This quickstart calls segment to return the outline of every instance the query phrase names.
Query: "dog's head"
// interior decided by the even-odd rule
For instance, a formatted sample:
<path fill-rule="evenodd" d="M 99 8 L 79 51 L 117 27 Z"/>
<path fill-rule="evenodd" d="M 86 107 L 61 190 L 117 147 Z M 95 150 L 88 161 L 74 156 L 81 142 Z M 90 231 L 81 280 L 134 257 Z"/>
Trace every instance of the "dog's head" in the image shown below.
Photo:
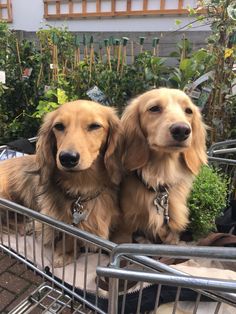
<path fill-rule="evenodd" d="M 140 168 L 145 165 L 149 157 L 150 150 L 166 153 L 179 153 L 183 154 L 186 165 L 193 174 L 197 174 L 202 164 L 207 162 L 205 143 L 206 129 L 199 110 L 185 93 L 175 89 L 161 88 L 149 91 L 136 98 L 126 109 L 123 115 L 122 119 L 125 135 L 125 140 L 123 150 L 124 151 L 123 158 L 124 167 L 129 170 L 134 170 Z"/>
<path fill-rule="evenodd" d="M 120 179 L 120 171 L 117 159 L 115 155 L 115 151 L 121 134 L 121 124 L 113 109 L 91 101 L 79 100 L 62 105 L 56 110 L 46 115 L 43 123 L 40 129 L 36 152 L 37 159 L 40 167 L 42 177 L 46 180 L 53 169 L 57 167 L 60 171 L 74 173 L 89 169 L 97 158 L 102 155 L 104 159 L 104 163 L 109 175 L 114 183 L 118 183 Z"/>

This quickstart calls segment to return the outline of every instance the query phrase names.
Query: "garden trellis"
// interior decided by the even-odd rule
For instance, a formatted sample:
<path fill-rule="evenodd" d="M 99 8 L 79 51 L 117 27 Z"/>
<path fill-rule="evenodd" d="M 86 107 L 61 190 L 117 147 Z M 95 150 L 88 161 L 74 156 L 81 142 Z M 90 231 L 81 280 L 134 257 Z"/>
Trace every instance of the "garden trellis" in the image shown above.
<path fill-rule="evenodd" d="M 166 0 L 158 0 L 160 1 L 152 0 L 112 0 L 110 1 L 100 0 L 44 0 L 44 17 L 47 19 L 83 18 L 86 17 L 104 17 L 127 16 L 136 16 L 176 14 L 187 14 L 188 10 L 187 9 L 188 5 L 197 7 L 197 1 L 195 0 L 188 1 L 184 0 L 177 0 L 174 4 L 171 0 L 171 4 Z"/>
<path fill-rule="evenodd" d="M 11 0 L 0 0 L 0 20 L 6 21 L 8 22 L 12 22 L 12 7 Z"/>

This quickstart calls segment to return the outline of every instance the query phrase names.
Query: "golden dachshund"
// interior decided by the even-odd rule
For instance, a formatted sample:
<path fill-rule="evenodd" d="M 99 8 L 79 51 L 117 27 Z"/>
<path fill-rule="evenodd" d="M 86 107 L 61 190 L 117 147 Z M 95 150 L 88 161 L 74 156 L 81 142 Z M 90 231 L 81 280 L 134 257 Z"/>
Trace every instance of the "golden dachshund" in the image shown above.
<path fill-rule="evenodd" d="M 174 244 L 178 242 L 180 232 L 184 230 L 188 223 L 188 210 L 186 203 L 194 177 L 199 171 L 201 165 L 206 163 L 207 159 L 205 143 L 206 129 L 199 110 L 185 93 L 175 89 L 161 88 L 149 91 L 136 98 L 127 107 L 121 119 L 124 129 L 124 137 L 122 161 L 127 173 L 121 185 L 121 197 L 120 201 L 123 217 L 122 229 L 119 233 L 120 237 L 119 242 L 130 242 L 132 234 L 137 231 L 143 231 L 145 236 L 153 241 L 160 241 L 170 244 Z"/>
<path fill-rule="evenodd" d="M 121 178 L 121 171 L 120 160 L 116 154 L 116 150 L 122 130 L 121 124 L 113 109 L 91 101 L 79 100 L 62 105 L 56 110 L 47 114 L 39 132 L 35 155 L 11 159 L 0 163 L 0 196 L 18 203 L 69 224 L 73 223 L 81 229 L 90 232 L 103 238 L 108 239 L 110 231 L 117 220 L 119 213 L 117 195 L 117 187 Z M 52 228 L 45 228 L 45 244 L 50 243 L 52 236 Z M 66 241 L 67 264 L 70 260 L 70 252 L 73 247 L 73 241 Z M 60 266 L 62 262 L 61 252 L 58 248 L 55 257 L 55 266 Z"/>

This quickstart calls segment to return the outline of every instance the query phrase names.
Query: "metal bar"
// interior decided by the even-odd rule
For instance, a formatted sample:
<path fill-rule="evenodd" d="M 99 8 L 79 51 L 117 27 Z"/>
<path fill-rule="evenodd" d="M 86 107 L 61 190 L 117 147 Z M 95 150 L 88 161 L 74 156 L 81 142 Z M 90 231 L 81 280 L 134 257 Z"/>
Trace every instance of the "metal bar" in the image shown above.
<path fill-rule="evenodd" d="M 192 277 L 181 276 L 166 274 L 159 274 L 147 272 L 128 270 L 114 268 L 102 267 L 98 266 L 97 269 L 97 273 L 101 276 L 107 276 L 114 279 L 121 279 L 139 281 L 143 281 L 153 283 L 157 283 L 164 284 L 172 286 L 179 286 L 187 288 L 195 288 L 204 289 L 212 291 L 224 291 L 234 293 L 236 292 L 236 281 L 220 280 L 210 278 L 196 277 Z"/>
<path fill-rule="evenodd" d="M 217 155 L 221 154 L 236 153 L 236 148 L 234 147 L 235 148 L 230 148 L 220 149 L 212 151 L 212 154 L 216 154 Z"/>
<path fill-rule="evenodd" d="M 208 157 L 208 161 L 215 162 L 219 162 L 231 165 L 236 165 L 236 160 L 223 158 L 215 157 Z"/>
<path fill-rule="evenodd" d="M 140 312 L 142 297 L 143 287 L 143 283 L 141 280 L 140 285 L 140 287 L 137 306 L 136 314 L 139 314 Z"/>
<path fill-rule="evenodd" d="M 150 244 L 152 245 L 147 244 L 143 245 L 144 244 L 121 244 L 116 246 L 113 250 L 111 254 L 111 266 L 115 267 L 119 266 L 119 260 L 122 254 L 127 256 L 139 254 L 144 255 L 159 256 L 188 258 L 193 257 L 200 257 L 205 258 L 209 257 L 212 259 L 229 260 L 236 261 L 236 252 L 235 248 L 217 247 L 205 247 L 201 246 L 197 247 L 191 247 L 171 245 L 156 245 Z"/>
<path fill-rule="evenodd" d="M 179 299 L 181 290 L 181 287 L 178 287 L 177 289 L 176 296 L 174 304 L 173 311 L 172 313 L 175 314 L 176 312 Z"/>
<path fill-rule="evenodd" d="M 160 295 L 162 286 L 160 283 L 158 286 L 156 299 L 155 303 L 155 307 L 153 312 L 156 313 L 157 309 L 159 305 L 160 299 Z"/>
<path fill-rule="evenodd" d="M 214 144 L 209 148 L 208 153 L 210 156 L 213 153 L 216 148 L 224 147 L 230 145 L 236 145 L 236 139 L 232 139 L 234 140 L 230 140 L 218 142 Z"/>
<path fill-rule="evenodd" d="M 74 293 L 70 289 L 63 285 L 59 282 L 39 269 L 31 263 L 26 260 L 9 249 L 2 245 L 0 245 L 0 248 L 5 252 L 11 255 L 34 270 L 42 276 L 46 278 L 48 280 L 55 283 L 60 289 L 64 290 L 69 294 L 71 295 L 73 293 L 74 297 L 79 300 L 79 301 L 84 303 L 90 308 L 97 311 L 98 313 L 103 314 L 107 314 L 101 310 L 102 309 L 97 308 L 92 304 L 88 301 L 83 299 L 81 296 L 76 293 Z"/>
<path fill-rule="evenodd" d="M 198 307 L 200 303 L 201 295 L 202 294 L 198 293 L 194 308 L 193 313 L 193 314 L 197 314 Z"/>
<path fill-rule="evenodd" d="M 136 255 L 132 257 L 127 257 L 131 260 L 135 261 L 136 263 L 140 263 L 140 265 L 144 266 L 148 269 L 152 271 L 164 272 L 170 274 L 182 276 L 190 276 L 189 274 L 178 270 L 170 266 L 164 264 L 158 261 L 148 257 L 146 256 Z M 236 302 L 236 295 L 231 293 L 219 292 L 213 294 L 209 292 L 202 290 L 197 289 L 196 292 L 198 292 L 214 300 L 219 301 L 219 300 L 228 304 L 234 306 Z"/>
<path fill-rule="evenodd" d="M 75 227 L 62 222 L 63 221 L 56 220 L 50 216 L 44 215 L 38 212 L 20 205 L 5 199 L 0 198 L 0 205 L 8 209 L 13 210 L 21 214 L 28 216 L 48 225 L 52 226 L 56 229 L 60 231 L 65 232 L 68 234 L 84 240 L 104 249 L 104 250 L 111 251 L 116 245 L 116 244 L 92 234 Z"/>

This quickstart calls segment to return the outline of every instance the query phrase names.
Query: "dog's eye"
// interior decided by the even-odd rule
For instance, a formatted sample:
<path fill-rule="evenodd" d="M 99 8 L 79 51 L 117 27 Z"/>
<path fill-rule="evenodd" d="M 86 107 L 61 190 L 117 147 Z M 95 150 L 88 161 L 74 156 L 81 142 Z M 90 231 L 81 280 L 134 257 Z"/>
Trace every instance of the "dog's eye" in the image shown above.
<path fill-rule="evenodd" d="M 88 127 L 88 131 L 91 131 L 96 130 L 102 127 L 101 126 L 101 125 L 97 123 L 91 123 Z"/>
<path fill-rule="evenodd" d="M 63 131 L 65 128 L 65 126 L 61 123 L 56 123 L 54 126 L 55 129 L 59 131 Z"/>
<path fill-rule="evenodd" d="M 185 111 L 185 113 L 190 114 L 194 113 L 193 112 L 191 108 L 186 108 Z"/>
<path fill-rule="evenodd" d="M 150 112 L 159 112 L 159 114 L 162 110 L 161 106 L 157 105 L 153 106 L 148 109 Z"/>

